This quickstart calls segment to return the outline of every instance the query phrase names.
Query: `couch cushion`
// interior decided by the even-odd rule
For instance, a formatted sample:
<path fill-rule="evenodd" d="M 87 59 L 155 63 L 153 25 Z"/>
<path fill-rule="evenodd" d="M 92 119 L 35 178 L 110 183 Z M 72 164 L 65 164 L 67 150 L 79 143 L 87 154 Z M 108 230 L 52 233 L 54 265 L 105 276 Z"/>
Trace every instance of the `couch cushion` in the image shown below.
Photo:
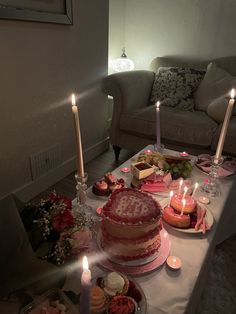
<path fill-rule="evenodd" d="M 217 125 L 206 113 L 199 111 L 192 112 L 163 106 L 160 110 L 161 120 L 161 137 L 164 139 L 175 142 L 182 142 L 182 143 L 199 145 L 205 147 L 210 147 L 212 140 L 213 134 L 217 127 Z M 155 139 L 156 129 L 156 115 L 155 104 L 135 111 L 131 113 L 122 114 L 120 121 L 120 129 L 125 132 L 146 137 L 151 139 Z"/>
<path fill-rule="evenodd" d="M 223 151 L 230 154 L 236 155 L 236 142 L 235 138 L 236 132 L 236 116 L 232 116 L 229 124 L 225 140 Z M 212 150 L 215 151 L 217 147 L 218 142 L 221 130 L 222 124 L 220 124 L 215 133 L 211 147 Z"/>
<path fill-rule="evenodd" d="M 207 114 L 217 122 L 219 123 L 223 122 L 228 105 L 229 101 L 229 98 L 219 98 L 217 99 L 211 103 L 209 105 L 207 109 Z M 236 116 L 236 107 L 234 104 L 232 115 Z"/>
<path fill-rule="evenodd" d="M 227 72 L 218 66 L 214 63 L 210 63 L 207 68 L 207 71 L 202 81 L 199 86 L 194 95 L 195 103 L 195 109 L 205 111 L 207 111 L 208 105 L 212 103 L 218 99 L 218 98 L 222 98 L 226 97 L 230 95 L 230 90 L 235 86 L 236 82 L 236 78 L 232 76 Z"/>
<path fill-rule="evenodd" d="M 198 87 L 202 79 L 205 72 L 204 70 L 199 70 L 191 68 L 177 67 L 160 67 L 157 71 L 154 81 L 150 100 L 153 102 L 160 101 L 162 105 L 172 107 L 176 107 L 187 110 L 193 110 L 194 104 L 193 94 Z"/>

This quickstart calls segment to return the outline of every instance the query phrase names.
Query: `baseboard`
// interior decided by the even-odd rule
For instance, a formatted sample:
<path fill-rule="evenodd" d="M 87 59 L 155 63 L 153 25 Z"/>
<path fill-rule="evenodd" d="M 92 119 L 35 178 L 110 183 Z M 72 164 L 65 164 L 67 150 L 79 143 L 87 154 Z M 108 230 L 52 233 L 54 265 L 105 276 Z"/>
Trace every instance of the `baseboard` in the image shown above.
<path fill-rule="evenodd" d="M 40 177 L 36 180 L 28 182 L 28 183 L 14 191 L 12 193 L 23 202 L 27 202 L 65 177 L 71 173 L 76 170 L 76 156 L 73 157 L 65 161 L 58 167 L 50 171 L 46 174 Z M 109 148 L 109 138 L 107 138 L 84 150 L 84 162 L 86 163 L 90 161 L 96 157 L 101 154 Z"/>

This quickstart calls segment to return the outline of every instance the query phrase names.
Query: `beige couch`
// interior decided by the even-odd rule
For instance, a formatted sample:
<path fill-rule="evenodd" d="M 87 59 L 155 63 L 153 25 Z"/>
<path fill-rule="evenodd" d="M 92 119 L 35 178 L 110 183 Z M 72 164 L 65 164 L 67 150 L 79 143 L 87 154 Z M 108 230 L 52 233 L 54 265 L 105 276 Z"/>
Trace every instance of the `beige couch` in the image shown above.
<path fill-rule="evenodd" d="M 226 57 L 204 62 L 188 62 L 183 60 L 170 58 L 155 58 L 151 64 L 151 70 L 134 71 L 117 73 L 107 76 L 103 81 L 103 91 L 108 95 L 112 96 L 114 101 L 112 121 L 110 131 L 110 141 L 115 149 L 116 157 L 118 159 L 120 148 L 125 148 L 136 152 L 151 143 L 155 143 L 156 125 L 155 104 L 150 102 L 150 97 L 156 72 L 159 67 L 192 67 L 200 69 L 208 69 L 197 90 L 195 91 L 193 96 L 195 103 L 194 111 L 188 111 L 176 108 L 161 106 L 161 139 L 162 143 L 171 148 L 182 150 L 189 150 L 193 149 L 195 153 L 209 152 L 213 154 L 215 152 L 223 120 L 229 97 L 229 88 L 236 88 L 236 57 Z M 236 155 L 236 111 L 235 108 L 231 119 L 224 147 L 224 152 L 231 155 Z M 214 62 L 214 68 L 209 69 L 207 66 L 210 62 Z"/>

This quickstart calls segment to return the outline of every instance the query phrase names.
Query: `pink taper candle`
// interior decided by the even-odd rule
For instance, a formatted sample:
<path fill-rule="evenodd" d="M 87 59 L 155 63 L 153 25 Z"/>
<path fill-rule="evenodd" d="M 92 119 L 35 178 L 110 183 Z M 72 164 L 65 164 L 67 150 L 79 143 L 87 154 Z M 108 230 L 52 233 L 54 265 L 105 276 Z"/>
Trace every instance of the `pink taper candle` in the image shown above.
<path fill-rule="evenodd" d="M 160 149 L 161 141 L 160 126 L 160 103 L 161 102 L 157 101 L 156 106 L 156 142 L 157 150 Z"/>
<path fill-rule="evenodd" d="M 229 101 L 228 105 L 224 119 L 223 125 L 222 126 L 220 135 L 217 147 L 216 153 L 214 159 L 214 163 L 217 164 L 221 161 L 222 153 L 226 136 L 229 123 L 232 112 L 235 99 L 234 100 L 235 94 L 235 92 L 233 88 L 231 91 L 231 97 Z"/>
<path fill-rule="evenodd" d="M 82 146 L 81 137 L 80 126 L 79 119 L 78 106 L 77 108 L 75 100 L 75 96 L 73 93 L 71 98 L 72 104 L 72 111 L 74 116 L 75 128 L 76 138 L 77 156 L 77 170 L 78 176 L 83 177 L 84 177 L 84 173 L 83 156 Z"/>
<path fill-rule="evenodd" d="M 80 313 L 83 314 L 90 314 L 90 295 L 91 277 L 91 273 L 89 269 L 87 257 L 85 255 L 83 258 L 83 272 L 81 278 L 81 285 L 80 304 Z"/>

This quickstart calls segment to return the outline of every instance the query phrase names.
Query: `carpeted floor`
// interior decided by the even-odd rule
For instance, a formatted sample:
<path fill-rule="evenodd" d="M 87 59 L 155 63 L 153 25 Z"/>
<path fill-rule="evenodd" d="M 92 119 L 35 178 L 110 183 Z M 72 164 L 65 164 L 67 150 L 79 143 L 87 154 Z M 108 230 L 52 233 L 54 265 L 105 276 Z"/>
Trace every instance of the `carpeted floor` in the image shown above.
<path fill-rule="evenodd" d="M 213 258 L 210 271 L 206 279 L 206 284 L 199 304 L 195 314 L 236 314 L 236 235 L 216 247 Z M 111 171 L 133 155 L 133 153 L 125 150 L 121 151 L 120 159 L 118 163 L 114 162 L 113 150 L 110 150 L 99 156 L 92 161 L 85 165 L 85 169 L 88 173 L 89 178 L 88 185 L 89 186 L 95 181 L 102 177 L 106 172 Z M 75 185 L 74 174 L 71 174 L 46 191 L 33 200 L 36 201 L 43 196 L 49 193 L 49 191 L 54 189 L 60 194 L 66 195 L 71 198 L 75 198 Z"/>
<path fill-rule="evenodd" d="M 197 309 L 196 314 L 235 314 L 236 312 L 236 234 L 234 236 L 228 239 L 216 247 L 211 265 L 211 269 L 207 278 L 206 279 L 206 283 L 199 305 Z"/>

